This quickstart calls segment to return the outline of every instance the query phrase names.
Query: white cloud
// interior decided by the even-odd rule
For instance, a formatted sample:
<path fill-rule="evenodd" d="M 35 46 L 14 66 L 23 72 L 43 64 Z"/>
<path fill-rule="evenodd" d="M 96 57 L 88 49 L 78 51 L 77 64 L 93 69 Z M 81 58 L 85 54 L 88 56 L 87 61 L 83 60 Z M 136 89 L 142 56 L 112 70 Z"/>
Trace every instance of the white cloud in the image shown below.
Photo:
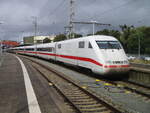
<path fill-rule="evenodd" d="M 37 16 L 38 18 L 38 22 L 39 32 L 42 34 L 57 33 L 64 32 L 64 27 L 68 22 L 69 24 L 69 0 L 64 0 L 64 4 L 63 2 L 62 4 L 63 0 L 0 0 L 0 20 L 4 21 L 3 27 L 6 32 L 5 34 L 5 38 L 12 39 L 17 39 L 20 33 L 20 31 L 25 31 L 28 35 L 32 34 L 32 33 L 34 29 L 32 16 Z M 126 24 L 128 24 L 139 25 L 137 24 L 140 20 L 142 25 L 150 25 L 150 21 L 148 21 L 150 18 L 149 14 L 150 10 L 149 6 L 150 2 L 149 0 L 76 0 L 75 5 L 75 19 L 78 21 L 86 21 L 95 20 L 99 22 L 109 23 L 113 25 Z M 84 25 L 84 27 L 82 26 L 77 27 L 76 30 L 79 33 L 87 34 L 92 32 L 91 27 Z M 59 7 L 57 6 L 61 3 L 62 3 Z"/>

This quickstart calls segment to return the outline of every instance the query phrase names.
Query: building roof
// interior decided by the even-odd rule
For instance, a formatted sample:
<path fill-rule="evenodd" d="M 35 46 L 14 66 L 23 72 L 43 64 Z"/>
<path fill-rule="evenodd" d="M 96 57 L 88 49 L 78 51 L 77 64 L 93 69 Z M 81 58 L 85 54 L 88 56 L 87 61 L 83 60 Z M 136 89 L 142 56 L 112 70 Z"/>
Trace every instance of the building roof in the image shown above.
<path fill-rule="evenodd" d="M 2 44 L 9 46 L 19 46 L 19 43 L 15 41 L 4 40 L 3 42 L 2 40 Z"/>

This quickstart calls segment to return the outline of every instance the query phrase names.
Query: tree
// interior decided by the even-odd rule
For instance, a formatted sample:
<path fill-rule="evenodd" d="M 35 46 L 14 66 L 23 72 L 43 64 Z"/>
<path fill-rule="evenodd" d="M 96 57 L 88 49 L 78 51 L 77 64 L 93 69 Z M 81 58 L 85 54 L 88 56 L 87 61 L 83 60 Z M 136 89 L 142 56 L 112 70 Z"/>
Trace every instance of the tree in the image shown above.
<path fill-rule="evenodd" d="M 141 53 L 146 54 L 150 54 L 150 50 L 149 52 L 150 48 L 150 27 L 142 26 L 140 27 L 139 27 L 136 29 L 139 40 L 140 38 L 141 48 Z"/>
<path fill-rule="evenodd" d="M 127 49 L 128 53 L 132 53 L 136 54 L 138 50 L 138 37 L 136 31 L 137 30 L 132 30 L 132 32 L 129 37 L 126 43 L 127 43 Z M 124 43 L 123 41 L 122 43 Z"/>
<path fill-rule="evenodd" d="M 65 40 L 68 38 L 63 34 L 61 34 L 57 35 L 54 39 L 54 42 Z"/>
<path fill-rule="evenodd" d="M 50 43 L 52 41 L 48 38 L 45 38 L 43 41 L 43 43 Z"/>
<path fill-rule="evenodd" d="M 87 34 L 87 36 L 92 36 L 94 34 Z"/>
<path fill-rule="evenodd" d="M 131 26 L 127 26 L 125 23 L 124 25 L 120 25 L 121 31 L 115 30 L 103 29 L 105 30 L 98 31 L 94 34 L 99 35 L 107 35 L 116 37 L 121 43 L 122 43 L 123 47 L 127 53 L 132 53 L 136 54 L 138 53 L 139 41 L 140 39 L 140 50 L 142 54 L 150 54 L 150 27 L 143 26 L 136 28 L 132 25 Z"/>
<path fill-rule="evenodd" d="M 103 29 L 105 30 L 98 31 L 94 34 L 98 35 L 109 35 L 109 30 L 107 29 Z"/>
<path fill-rule="evenodd" d="M 128 51 L 128 47 L 127 49 L 128 41 L 128 40 L 132 32 L 133 29 L 134 31 L 134 26 L 133 25 L 131 26 L 127 26 L 125 23 L 124 25 L 120 25 L 120 27 L 122 30 L 121 37 L 120 35 L 120 40 L 123 45 L 124 48 L 127 53 Z"/>
<path fill-rule="evenodd" d="M 81 34 L 73 33 L 71 34 L 67 37 L 72 38 L 73 38 L 73 34 L 74 36 L 74 38 L 79 38 L 83 36 Z"/>
<path fill-rule="evenodd" d="M 130 36 L 129 34 L 127 41 L 126 39 L 127 43 L 127 51 L 130 53 L 138 53 L 139 41 L 140 39 L 140 50 L 142 54 L 150 54 L 150 27 L 142 26 L 141 27 L 135 28 L 130 31 Z"/>
<path fill-rule="evenodd" d="M 83 37 L 81 36 L 83 35 L 79 34 L 74 33 L 74 38 L 76 38 Z"/>

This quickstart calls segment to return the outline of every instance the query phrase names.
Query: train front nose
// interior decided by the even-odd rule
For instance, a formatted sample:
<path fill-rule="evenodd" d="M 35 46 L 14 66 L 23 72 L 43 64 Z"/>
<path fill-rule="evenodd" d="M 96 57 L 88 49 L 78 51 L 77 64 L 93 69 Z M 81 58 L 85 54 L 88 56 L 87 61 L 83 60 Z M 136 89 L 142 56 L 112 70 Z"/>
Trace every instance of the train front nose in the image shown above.
<path fill-rule="evenodd" d="M 107 61 L 105 66 L 103 67 L 106 74 L 116 74 L 127 73 L 129 71 L 130 67 L 128 60 L 125 60 L 121 61 Z"/>

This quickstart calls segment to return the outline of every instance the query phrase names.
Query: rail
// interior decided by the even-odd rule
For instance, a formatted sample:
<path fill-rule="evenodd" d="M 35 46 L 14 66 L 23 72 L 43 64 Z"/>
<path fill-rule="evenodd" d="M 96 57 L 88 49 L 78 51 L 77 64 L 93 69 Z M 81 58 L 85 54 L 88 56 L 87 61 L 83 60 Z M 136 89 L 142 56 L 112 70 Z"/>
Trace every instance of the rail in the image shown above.
<path fill-rule="evenodd" d="M 139 84 L 137 85 L 137 84 L 130 83 L 130 84 L 129 83 L 128 84 L 126 82 L 125 85 L 123 85 L 123 87 L 120 87 L 120 88 L 123 88 L 130 91 L 130 92 L 132 92 L 132 93 L 136 93 L 137 95 L 141 95 L 140 98 L 144 98 L 146 101 L 149 101 L 150 98 L 149 92 L 146 91 L 147 89 L 145 90 L 145 88 L 144 87 L 145 87 L 144 85 L 142 86 L 142 85 L 138 86 Z M 57 85 L 55 87 L 58 89 L 59 92 L 61 92 L 62 95 L 64 95 L 65 98 L 66 98 L 66 100 L 70 101 L 70 103 L 72 103 L 72 101 L 70 101 L 70 99 L 67 97 L 74 98 L 74 100 L 77 100 L 75 98 L 79 98 L 79 103 L 77 103 L 74 105 L 73 103 L 72 106 L 75 106 L 77 104 L 77 105 L 80 105 L 80 107 L 79 108 L 77 107 L 77 109 L 80 109 L 80 108 L 85 108 L 85 106 L 84 107 L 82 107 L 82 105 L 86 105 L 90 103 L 87 103 L 87 100 L 86 103 L 80 103 L 81 101 L 80 100 L 82 98 L 82 99 L 85 99 L 84 97 L 81 96 L 79 96 L 79 94 L 83 94 L 85 96 L 83 93 L 76 93 L 76 91 L 75 92 L 74 91 L 71 91 L 71 89 L 76 89 L 76 88 L 70 88 L 69 90 L 66 91 L 66 90 L 60 91 L 60 89 L 59 88 L 57 88 Z M 106 104 L 109 103 L 109 105 L 111 105 L 111 106 L 116 106 L 116 104 L 114 105 L 111 103 L 111 101 L 108 101 L 107 99 L 103 102 L 106 103 Z M 97 97 L 97 98 L 101 98 L 101 97 L 98 96 L 98 95 L 95 94 L 91 94 L 94 95 L 95 97 Z M 46 66 L 46 67 L 42 64 L 42 67 L 46 68 L 46 69 L 49 68 L 49 67 Z M 44 75 L 44 73 L 41 72 L 41 68 L 40 69 L 36 69 Z M 115 85 L 119 87 L 120 83 L 118 84 L 117 82 Z M 82 87 L 77 84 L 77 82 L 75 82 L 75 83 L 77 86 Z M 107 111 L 108 109 L 104 108 L 103 110 L 106 110 Z M 36 62 L 37 64 L 41 65 L 41 64 L 38 63 L 38 62 Z M 136 70 L 136 72 L 140 72 L 141 73 L 141 71 L 138 71 Z M 86 89 L 87 92 L 90 92 L 90 91 L 88 91 L 88 89 Z M 86 96 L 87 98 L 89 98 L 89 95 Z M 93 104 L 92 108 L 95 108 Z M 145 71 L 142 71 L 142 72 L 147 73 Z M 132 72 L 134 69 L 131 69 Z M 102 99 L 106 99 L 102 97 Z M 54 84 L 55 82 L 52 82 Z M 83 89 L 83 88 L 81 89 L 82 90 L 82 89 L 85 90 L 85 89 Z M 77 92 L 80 92 L 80 91 L 77 91 Z M 74 93 L 71 93 L 71 92 L 74 92 Z M 150 73 L 148 72 L 148 74 Z M 72 79 L 70 81 L 72 81 Z M 68 84 L 70 84 L 69 82 Z M 67 93 L 68 91 L 69 93 Z M 119 107 L 117 107 L 118 109 Z M 30 58 L 31 61 L 32 61 Z M 140 89 L 140 90 L 137 90 Z M 72 85 L 72 83 L 71 84 Z M 69 91 L 70 90 L 70 92 Z M 63 91 L 65 91 L 63 92 Z M 76 94 L 78 94 L 76 95 Z M 145 98 L 145 97 L 147 97 Z M 34 60 L 33 60 L 34 61 Z M 55 71 L 54 71 L 55 72 Z M 135 72 L 135 71 L 134 71 Z M 57 72 L 56 72 L 57 73 Z M 65 76 L 65 75 L 64 75 Z M 131 76 L 131 75 L 130 75 Z M 108 82 L 108 81 L 107 81 Z M 112 83 L 113 84 L 113 83 Z M 134 85 L 134 86 L 133 85 Z M 133 87 L 132 87 L 133 86 Z M 144 87 L 143 87 L 144 86 Z M 148 87 L 149 88 L 149 87 Z M 142 96 L 142 97 L 141 97 Z M 101 105 L 100 105 L 101 106 Z M 87 106 L 86 106 L 87 107 Z M 90 106 L 91 107 L 91 106 Z M 115 107 L 116 108 L 116 107 Z M 97 109 L 97 108 L 96 108 Z M 122 108 L 121 109 L 122 109 Z M 85 109 L 84 110 L 85 110 Z"/>
<path fill-rule="evenodd" d="M 71 79 L 67 77 L 63 74 L 52 69 L 51 68 L 37 62 L 31 59 L 26 58 L 36 64 L 32 66 L 37 70 L 37 71 L 41 73 L 49 82 L 53 84 L 56 89 L 61 93 L 72 106 L 74 106 L 79 113 L 84 113 L 84 112 L 88 113 L 92 112 L 96 113 L 107 112 L 118 113 L 127 112 L 127 111 L 121 108 L 120 107 L 120 106 L 115 105 L 110 102 L 106 101 L 108 100 L 103 100 L 103 99 L 92 92 L 91 92 L 87 89 L 84 88 L 77 83 Z M 50 74 L 46 75 L 46 71 L 49 71 L 49 73 L 53 73 L 54 74 L 58 76 L 58 77 L 55 76 L 53 79 L 52 75 L 50 78 L 52 79 L 50 79 L 47 77 L 53 74 Z M 60 83 L 63 83 L 63 85 L 58 84 Z M 37 65 L 39 66 L 36 66 Z M 43 70 L 45 71 L 42 71 Z M 61 80 L 62 79 L 64 80 Z"/>

